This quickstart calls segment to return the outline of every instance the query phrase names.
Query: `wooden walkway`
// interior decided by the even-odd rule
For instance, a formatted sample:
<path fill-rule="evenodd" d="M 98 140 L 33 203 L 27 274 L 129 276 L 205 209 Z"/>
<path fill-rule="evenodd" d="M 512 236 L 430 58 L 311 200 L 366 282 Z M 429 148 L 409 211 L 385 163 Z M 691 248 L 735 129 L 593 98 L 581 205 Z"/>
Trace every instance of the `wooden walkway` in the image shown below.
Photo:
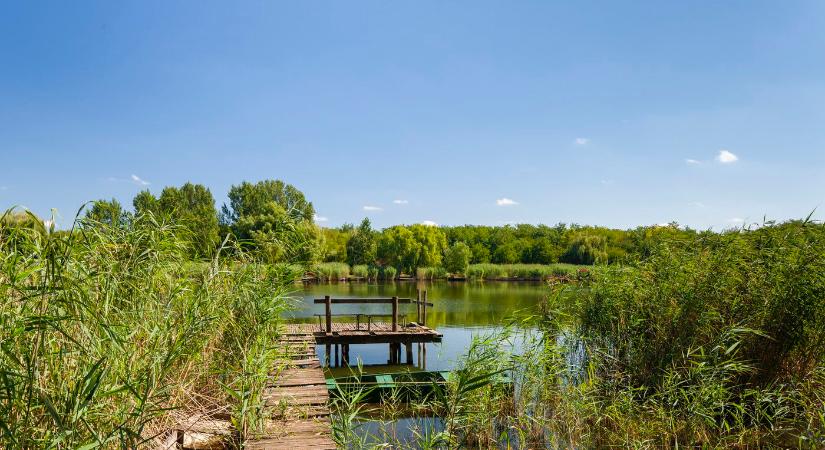
<path fill-rule="evenodd" d="M 270 449 L 336 449 L 335 443 L 332 439 L 332 428 L 328 403 L 329 396 L 323 370 L 315 352 L 315 339 L 312 334 L 288 328 L 279 342 L 286 350 L 289 358 L 284 368 L 275 376 L 272 385 L 267 387 L 265 393 L 266 405 L 273 409 L 272 423 L 267 428 L 268 437 L 247 442 L 244 448 L 257 450 Z"/>
<path fill-rule="evenodd" d="M 288 328 L 278 343 L 287 351 L 288 359 L 284 368 L 274 376 L 274 382 L 264 390 L 266 405 L 272 409 L 273 418 L 266 428 L 266 438 L 246 442 L 245 448 L 258 450 L 271 449 L 337 449 L 332 437 L 328 401 L 329 397 L 323 370 L 315 351 L 315 339 L 313 335 L 299 330 Z"/>

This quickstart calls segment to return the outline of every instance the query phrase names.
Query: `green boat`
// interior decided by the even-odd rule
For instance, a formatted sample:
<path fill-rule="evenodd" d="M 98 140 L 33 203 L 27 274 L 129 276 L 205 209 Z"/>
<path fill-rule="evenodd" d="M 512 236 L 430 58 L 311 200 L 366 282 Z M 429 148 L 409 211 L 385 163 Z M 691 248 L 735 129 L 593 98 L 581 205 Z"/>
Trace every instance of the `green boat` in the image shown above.
<path fill-rule="evenodd" d="M 362 397 L 359 401 L 367 403 L 379 403 L 391 398 L 395 398 L 402 402 L 420 401 L 429 396 L 434 395 L 435 391 L 445 385 L 453 374 L 449 371 L 404 371 L 389 373 L 365 373 L 326 378 L 326 384 L 331 397 L 351 396 L 358 392 Z M 505 374 L 501 374 L 495 379 L 495 384 L 511 386 L 511 381 Z"/>

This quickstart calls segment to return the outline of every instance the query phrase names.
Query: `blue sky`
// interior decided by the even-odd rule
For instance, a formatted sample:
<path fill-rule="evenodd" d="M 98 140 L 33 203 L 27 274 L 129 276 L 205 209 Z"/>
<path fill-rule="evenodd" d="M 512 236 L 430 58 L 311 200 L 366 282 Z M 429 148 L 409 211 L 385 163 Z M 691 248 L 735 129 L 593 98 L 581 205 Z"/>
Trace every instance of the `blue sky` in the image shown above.
<path fill-rule="evenodd" d="M 193 181 L 210 187 L 220 207 L 231 184 L 277 177 L 300 187 L 313 202 L 324 225 L 332 226 L 369 216 L 380 228 L 396 223 L 483 224 L 572 222 L 622 227 L 677 221 L 694 227 L 721 229 L 746 222 L 803 217 L 825 201 L 825 3 L 817 1 L 633 2 L 216 2 L 6 2 L 0 17 L 0 206 L 23 205 L 44 216 L 57 207 L 61 227 L 70 223 L 78 207 L 88 200 L 114 197 L 127 205 L 138 191 Z"/>

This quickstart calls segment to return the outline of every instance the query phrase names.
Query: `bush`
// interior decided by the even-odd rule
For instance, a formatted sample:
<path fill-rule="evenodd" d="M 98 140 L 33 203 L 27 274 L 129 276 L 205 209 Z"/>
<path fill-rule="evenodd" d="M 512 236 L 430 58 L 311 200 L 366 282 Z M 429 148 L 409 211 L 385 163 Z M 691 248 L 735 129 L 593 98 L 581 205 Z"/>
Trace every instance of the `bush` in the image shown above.
<path fill-rule="evenodd" d="M 340 280 L 348 277 L 351 269 L 347 263 L 329 262 L 327 263 L 321 263 L 315 266 L 315 273 L 316 279 L 323 281 Z"/>
<path fill-rule="evenodd" d="M 387 280 L 393 280 L 395 279 L 397 275 L 397 271 L 394 267 L 390 266 L 384 266 L 381 271 L 381 275 L 382 279 Z"/>
<path fill-rule="evenodd" d="M 369 269 L 367 265 L 356 265 L 352 267 L 352 275 L 356 277 L 363 278 L 368 278 L 369 276 Z"/>

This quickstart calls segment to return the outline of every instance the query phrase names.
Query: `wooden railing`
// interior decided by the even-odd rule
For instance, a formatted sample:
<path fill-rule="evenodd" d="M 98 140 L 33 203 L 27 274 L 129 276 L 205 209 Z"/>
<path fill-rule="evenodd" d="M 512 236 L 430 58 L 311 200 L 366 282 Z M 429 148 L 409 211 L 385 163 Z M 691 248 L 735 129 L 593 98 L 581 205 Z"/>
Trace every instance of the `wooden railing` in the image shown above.
<path fill-rule="evenodd" d="M 417 323 L 421 325 L 426 325 L 426 308 L 434 305 L 427 302 L 427 291 L 419 291 L 417 299 L 393 297 L 387 298 L 332 298 L 329 296 L 319 299 L 314 299 L 314 304 L 325 304 L 325 310 L 324 316 L 326 321 L 325 326 L 326 333 L 332 333 L 332 304 L 388 304 L 392 305 L 392 331 L 398 331 L 399 319 L 399 304 L 416 304 L 417 308 Z M 378 316 L 378 314 L 373 314 L 370 316 Z"/>

